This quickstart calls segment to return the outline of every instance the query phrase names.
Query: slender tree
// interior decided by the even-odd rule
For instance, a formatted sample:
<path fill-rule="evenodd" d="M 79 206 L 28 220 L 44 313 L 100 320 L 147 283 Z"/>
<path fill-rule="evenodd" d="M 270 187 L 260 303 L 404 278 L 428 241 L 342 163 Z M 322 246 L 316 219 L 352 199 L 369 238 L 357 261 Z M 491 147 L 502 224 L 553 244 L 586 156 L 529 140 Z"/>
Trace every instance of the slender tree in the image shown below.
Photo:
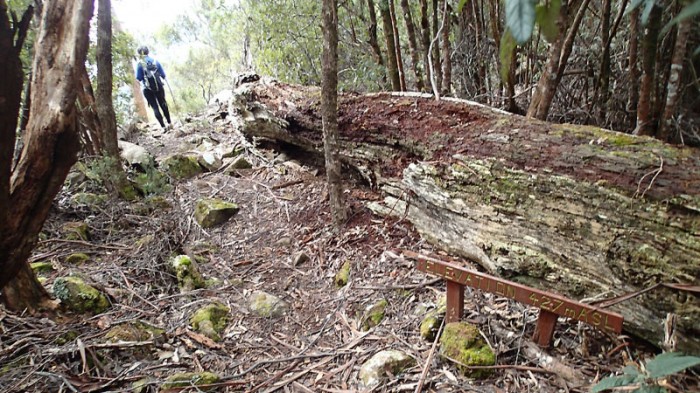
<path fill-rule="evenodd" d="M 438 92 L 442 91 L 442 82 L 443 77 L 442 72 L 442 63 L 440 50 L 440 46 L 432 44 L 432 59 L 435 84 Z M 439 14 L 440 14 L 439 0 L 432 0 L 432 27 L 431 44 L 436 41 L 439 42 L 440 32 Z"/>
<path fill-rule="evenodd" d="M 538 83 L 527 112 L 527 116 L 542 120 L 546 120 L 558 86 L 567 64 L 581 22 L 591 0 L 583 0 L 580 5 L 572 21 L 568 24 L 569 9 L 573 2 L 563 1 L 557 23 L 560 31 L 557 37 L 550 46 L 547 63 Z"/>
<path fill-rule="evenodd" d="M 337 87 L 338 83 L 337 70 L 338 55 L 337 51 L 338 43 L 338 33 L 337 0 L 323 0 L 322 6 L 323 32 L 322 75 L 322 123 L 324 139 L 324 151 L 331 212 L 335 227 L 339 230 L 346 220 L 346 212 L 342 194 L 341 164 L 339 157 L 337 108 Z"/>
<path fill-rule="evenodd" d="M 111 0 L 98 0 L 97 46 L 96 50 L 97 74 L 96 105 L 100 126 L 99 130 L 102 152 L 108 165 L 109 172 L 103 180 L 109 187 L 124 199 L 131 200 L 135 198 L 136 192 L 128 180 L 121 164 L 117 139 L 117 125 L 112 96 L 113 87 L 112 33 L 112 19 Z"/>
<path fill-rule="evenodd" d="M 391 87 L 393 91 L 401 91 L 401 83 L 396 54 L 396 50 L 394 34 L 389 5 L 389 0 L 379 0 L 379 7 L 387 50 L 387 74 L 391 83 Z"/>
<path fill-rule="evenodd" d="M 447 0 L 443 0 L 443 26 L 441 32 L 441 46 L 443 55 L 442 64 L 442 94 L 447 95 L 451 94 L 452 76 L 451 49 L 450 37 L 451 33 L 451 9 Z"/>
<path fill-rule="evenodd" d="M 650 14 L 648 23 L 644 30 L 642 46 L 642 74 L 638 101 L 637 106 L 637 118 L 636 127 L 633 133 L 636 135 L 653 135 L 655 130 L 654 124 L 656 120 L 654 115 L 653 104 L 653 100 L 656 80 L 655 75 L 655 69 L 659 34 L 662 12 L 662 8 L 654 4 Z"/>
<path fill-rule="evenodd" d="M 396 59 L 397 67 L 400 81 L 401 91 L 407 91 L 405 74 L 403 64 L 401 45 L 401 42 L 398 29 L 398 25 L 395 11 L 394 0 L 389 0 L 389 10 L 391 18 L 391 22 L 393 33 L 394 42 Z"/>
<path fill-rule="evenodd" d="M 420 7 L 421 13 L 420 17 L 421 35 L 421 40 L 423 52 L 423 63 L 426 71 L 426 75 L 427 79 L 431 80 L 432 76 L 430 73 L 431 66 L 430 68 L 431 57 L 429 49 L 430 49 L 431 38 L 429 18 L 429 11 L 428 0 L 420 0 Z"/>
<path fill-rule="evenodd" d="M 670 69 L 670 74 L 667 86 L 666 100 L 664 109 L 660 123 L 659 138 L 671 142 L 678 143 L 682 142 L 680 131 L 674 133 L 673 120 L 677 105 L 681 95 L 681 90 L 682 73 L 687 52 L 688 40 L 693 22 L 692 18 L 688 18 L 681 20 L 678 24 L 676 38 Z M 687 2 L 682 3 L 687 5 Z"/>
<path fill-rule="evenodd" d="M 636 118 L 637 106 L 639 98 L 639 88 L 640 72 L 638 66 L 638 41 L 639 31 L 639 10 L 636 9 L 630 13 L 629 36 L 628 61 L 628 70 L 629 86 L 626 110 L 631 128 L 636 127 Z"/>
<path fill-rule="evenodd" d="M 372 48 L 375 59 L 378 65 L 384 66 L 384 61 L 381 49 L 379 45 L 378 37 L 377 32 L 377 19 L 376 14 L 375 5 L 373 0 L 367 0 L 368 11 L 369 15 L 369 24 L 368 29 L 369 43 L 371 48 Z"/>
<path fill-rule="evenodd" d="M 400 0 L 401 9 L 402 9 L 406 26 L 408 41 L 413 73 L 414 73 L 416 88 L 419 91 L 423 91 L 425 87 L 425 84 L 420 66 L 419 54 L 419 50 L 416 37 L 416 32 L 411 13 L 411 9 L 408 0 Z"/>
<path fill-rule="evenodd" d="M 36 279 L 27 261 L 35 245 L 52 203 L 72 165 L 76 162 L 79 146 L 76 128 L 76 93 L 78 89 L 79 65 L 85 61 L 89 38 L 89 23 L 93 9 L 93 1 L 53 1 L 45 3 L 35 48 L 30 115 L 24 146 L 17 165 L 10 174 L 9 170 L 21 88 L 21 68 L 17 68 L 20 47 L 17 33 L 22 30 L 21 25 L 14 26 L 9 22 L 6 0 L 0 1 L 0 68 L 14 91 L 4 90 L 5 82 L 0 89 L 1 112 L 0 120 L 0 261 L 2 300 L 8 308 L 16 310 L 36 307 L 48 297 L 44 288 Z"/>

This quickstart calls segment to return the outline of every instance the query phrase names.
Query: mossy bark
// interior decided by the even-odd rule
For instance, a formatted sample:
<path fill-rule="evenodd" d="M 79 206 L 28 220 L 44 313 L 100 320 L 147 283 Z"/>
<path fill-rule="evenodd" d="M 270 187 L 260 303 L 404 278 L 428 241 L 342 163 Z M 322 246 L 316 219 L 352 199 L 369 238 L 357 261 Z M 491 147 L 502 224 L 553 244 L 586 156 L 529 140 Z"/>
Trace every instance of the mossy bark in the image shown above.
<path fill-rule="evenodd" d="M 400 216 L 412 222 L 425 239 L 453 253 L 477 262 L 490 273 L 577 299 L 620 296 L 662 283 L 700 285 L 700 157 L 696 150 L 671 146 L 647 137 L 637 137 L 587 126 L 557 125 L 505 114 L 462 100 L 446 99 L 437 104 L 421 94 L 343 95 L 338 102 L 341 113 L 341 148 L 343 161 L 384 193 L 384 202 L 368 204 L 377 213 Z M 276 139 L 311 152 L 321 153 L 321 131 L 314 89 L 292 85 L 259 83 L 249 88 L 244 100 L 255 97 L 273 109 L 268 110 L 259 102 L 237 103 L 243 107 L 255 107 L 258 115 L 243 120 L 246 135 Z M 625 316 L 625 329 L 657 345 L 664 337 L 662 322 L 668 313 L 677 314 L 676 341 L 687 352 L 700 354 L 700 302 L 697 293 L 663 286 L 610 307 Z M 256 127 L 261 118 L 276 127 Z"/>

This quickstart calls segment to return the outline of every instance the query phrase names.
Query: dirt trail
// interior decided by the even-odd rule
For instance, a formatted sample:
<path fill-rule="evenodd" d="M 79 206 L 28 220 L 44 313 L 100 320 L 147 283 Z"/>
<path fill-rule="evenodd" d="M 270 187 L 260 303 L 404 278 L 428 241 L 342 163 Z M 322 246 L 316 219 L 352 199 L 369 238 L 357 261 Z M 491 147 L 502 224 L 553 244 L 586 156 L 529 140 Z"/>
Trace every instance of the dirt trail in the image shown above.
<path fill-rule="evenodd" d="M 173 207 L 153 210 L 144 205 L 112 201 L 98 208 L 72 207 L 67 203 L 70 193 L 61 194 L 33 259 L 51 261 L 56 269 L 45 276 L 48 289 L 57 277 L 79 273 L 112 295 L 113 307 L 106 313 L 89 318 L 62 312 L 57 318 L 19 316 L 0 311 L 0 384 L 3 391 L 127 391 L 135 380 L 152 377 L 148 388 L 155 392 L 159 381 L 177 372 L 211 371 L 221 376 L 220 391 L 356 391 L 358 368 L 377 351 L 390 348 L 404 351 L 417 360 L 417 366 L 383 384 L 374 391 L 414 391 L 433 344 L 421 340 L 418 329 L 423 314 L 415 312 L 421 305 L 431 307 L 444 292 L 444 286 L 415 270 L 411 262 L 395 256 L 388 250 L 407 249 L 418 252 L 434 252 L 407 223 L 373 216 L 362 204 L 379 197 L 370 190 L 348 181 L 349 221 L 340 235 L 331 230 L 323 176 L 315 169 L 267 149 L 247 149 L 245 154 L 255 168 L 238 172 L 238 177 L 215 171 L 175 183 L 171 191 L 163 195 Z M 463 378 L 452 364 L 433 356 L 423 391 L 521 392 L 526 391 L 554 392 L 568 389 L 557 375 L 538 368 L 528 371 L 524 366 L 540 367 L 525 358 L 523 346 L 533 331 L 536 312 L 509 300 L 471 290 L 466 297 L 467 319 L 477 324 L 497 352 L 499 365 L 519 365 L 497 369 L 487 380 L 473 381 Z M 617 342 L 574 323 L 560 323 L 551 353 L 587 376 L 613 371 L 628 354 Z M 147 128 L 130 138 L 155 154 L 194 150 L 203 140 L 232 145 L 245 143 L 228 123 L 198 119 L 165 135 Z M 188 317 L 194 310 L 216 299 L 232 309 L 222 343 L 208 342 L 192 332 Z M 219 279 L 217 286 L 182 294 L 166 265 L 169 256 L 183 252 L 200 257 L 200 268 L 206 279 Z M 204 231 L 192 218 L 195 202 L 202 197 L 216 197 L 240 204 L 240 212 L 224 225 Z M 104 333 L 120 323 L 139 320 L 166 330 L 165 338 L 150 343 L 105 345 Z M 283 317 L 271 319 L 257 317 L 248 310 L 247 299 L 257 289 L 283 298 L 291 307 Z M 383 298 L 388 301 L 386 317 L 377 327 L 363 333 L 357 324 L 365 308 Z M 91 234 L 89 241 L 63 241 L 60 228 L 66 221 L 88 222 Z M 333 278 L 346 260 L 352 264 L 349 285 L 337 288 Z M 90 261 L 80 265 L 67 265 L 64 256 L 76 252 L 88 253 Z M 309 260 L 294 265 L 295 256 L 302 251 Z"/>

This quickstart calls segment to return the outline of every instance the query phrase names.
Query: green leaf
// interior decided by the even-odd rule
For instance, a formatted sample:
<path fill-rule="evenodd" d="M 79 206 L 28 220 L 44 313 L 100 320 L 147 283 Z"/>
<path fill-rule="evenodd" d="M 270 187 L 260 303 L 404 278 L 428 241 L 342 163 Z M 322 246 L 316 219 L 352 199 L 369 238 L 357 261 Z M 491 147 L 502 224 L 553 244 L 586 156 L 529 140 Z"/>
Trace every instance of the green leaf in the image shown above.
<path fill-rule="evenodd" d="M 700 0 L 695 0 L 694 2 L 684 7 L 679 14 L 666 24 L 661 33 L 662 35 L 667 33 L 672 27 L 674 25 L 686 19 L 692 18 L 699 14 L 700 14 Z"/>
<path fill-rule="evenodd" d="M 663 353 L 648 361 L 646 367 L 649 377 L 655 379 L 678 373 L 686 369 L 700 364 L 700 357 L 690 356 L 686 356 L 680 353 L 672 352 L 666 352 L 668 353 Z"/>
<path fill-rule="evenodd" d="M 595 393 L 602 392 L 606 390 L 618 387 L 628 386 L 636 382 L 637 376 L 630 375 L 626 375 L 605 378 L 592 387 L 591 393 Z"/>
<path fill-rule="evenodd" d="M 459 15 L 462 11 L 463 7 L 467 4 L 468 0 L 460 0 L 460 1 L 457 8 L 457 12 Z"/>
<path fill-rule="evenodd" d="M 510 76 L 510 69 L 513 58 L 514 50 L 517 44 L 511 33 L 509 29 L 506 29 L 501 39 L 499 52 L 500 68 L 500 75 L 503 82 L 505 83 L 509 80 Z"/>
<path fill-rule="evenodd" d="M 655 4 L 655 0 L 645 0 L 645 7 L 642 13 L 641 21 L 643 26 L 646 26 L 648 23 L 649 17 L 652 10 Z"/>
<path fill-rule="evenodd" d="M 661 387 L 657 385 L 642 385 L 637 389 L 632 392 L 633 393 L 669 393 L 666 389 Z"/>
<path fill-rule="evenodd" d="M 557 37 L 559 33 L 559 29 L 556 22 L 558 18 L 561 6 L 561 0 L 553 0 L 546 4 L 538 4 L 536 7 L 536 20 L 542 33 L 549 42 L 553 42 Z"/>
<path fill-rule="evenodd" d="M 532 0 L 506 0 L 506 25 L 511 32 L 512 36 L 518 44 L 522 44 L 530 39 L 533 29 L 535 21 L 535 6 Z"/>

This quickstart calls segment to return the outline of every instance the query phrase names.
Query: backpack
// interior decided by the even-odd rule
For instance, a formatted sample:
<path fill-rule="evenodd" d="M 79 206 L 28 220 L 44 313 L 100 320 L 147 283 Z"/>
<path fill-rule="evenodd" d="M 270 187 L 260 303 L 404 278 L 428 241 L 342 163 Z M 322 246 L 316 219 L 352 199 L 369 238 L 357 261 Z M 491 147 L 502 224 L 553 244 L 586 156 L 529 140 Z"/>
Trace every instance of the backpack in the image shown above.
<path fill-rule="evenodd" d="M 154 61 L 149 59 L 141 62 L 144 74 L 144 84 L 146 88 L 153 91 L 157 91 L 161 89 L 163 85 L 160 73 L 157 66 Z"/>

